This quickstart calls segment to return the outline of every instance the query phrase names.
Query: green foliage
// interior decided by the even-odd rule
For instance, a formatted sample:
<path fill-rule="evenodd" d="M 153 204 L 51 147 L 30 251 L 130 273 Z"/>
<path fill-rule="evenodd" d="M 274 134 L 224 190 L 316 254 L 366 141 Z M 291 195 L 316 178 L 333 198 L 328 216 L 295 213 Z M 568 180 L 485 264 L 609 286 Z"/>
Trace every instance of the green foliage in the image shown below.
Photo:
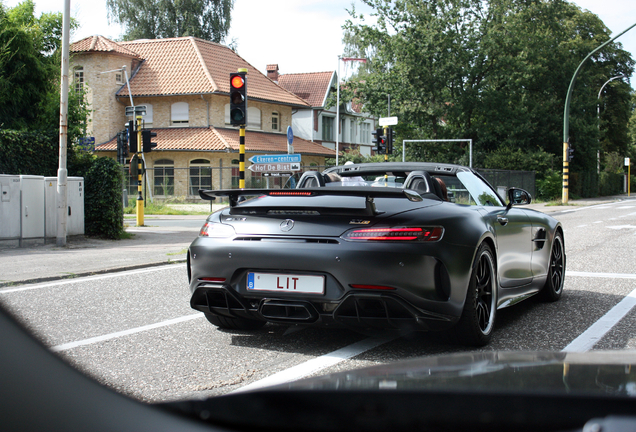
<path fill-rule="evenodd" d="M 52 132 L 48 133 L 26 132 L 0 129 L 0 173 L 7 174 L 16 174 L 54 176 L 57 175 L 58 161 L 58 135 Z"/>
<path fill-rule="evenodd" d="M 123 182 L 121 167 L 114 159 L 103 157 L 95 159 L 85 176 L 85 231 L 87 235 L 102 237 L 112 239 L 120 239 L 124 233 L 123 222 L 123 211 L 121 201 Z"/>
<path fill-rule="evenodd" d="M 30 0 L 26 0 L 15 7 L 7 10 L 0 3 L 0 128 L 17 130 L 36 129 L 57 132 L 59 128 L 60 74 L 61 57 L 57 49 L 61 44 L 62 26 L 62 13 L 44 13 L 37 19 L 34 14 L 34 3 Z M 69 142 L 85 134 L 88 110 L 82 96 L 72 93 L 69 97 Z M 77 24 L 75 20 L 71 20 L 71 28 L 76 28 Z"/>
<path fill-rule="evenodd" d="M 606 196 L 615 195 L 623 193 L 624 183 L 624 175 L 615 173 L 601 172 L 599 175 L 599 196 Z"/>
<path fill-rule="evenodd" d="M 527 171 L 535 171 L 537 174 L 537 178 L 543 178 L 543 176 L 549 174 L 555 167 L 555 156 L 542 150 L 537 150 L 533 152 L 527 152 L 520 149 L 514 149 L 503 147 L 486 155 L 484 159 L 484 167 L 488 169 L 497 169 Z"/>
<path fill-rule="evenodd" d="M 408 139 L 471 138 L 481 152 L 489 153 L 504 148 L 534 152 L 540 150 L 555 156 L 554 163 L 559 163 L 562 153 L 562 113 L 569 82 L 577 66 L 586 55 L 610 37 L 609 30 L 597 16 L 563 0 L 400 0 L 364 0 L 374 9 L 375 23 L 369 25 L 352 11 L 350 20 L 345 26 L 349 52 L 370 59 L 365 70 L 345 87 L 365 103 L 365 109 L 378 116 L 386 112 L 387 94 L 391 94 L 391 114 L 400 117 L 397 133 Z M 570 137 L 577 154 L 572 168 L 581 171 L 595 170 L 596 151 L 599 146 L 599 131 L 596 113 L 597 92 L 609 77 L 633 73 L 634 61 L 619 43 L 612 43 L 592 57 L 581 70 L 574 89 L 570 118 Z M 618 83 L 609 87 L 603 99 L 604 113 L 601 117 L 603 149 L 624 148 L 629 87 Z M 457 161 L 467 150 L 459 145 L 439 146 L 413 146 L 409 160 L 432 160 L 447 154 L 448 161 Z"/>
<path fill-rule="evenodd" d="M 562 196 L 562 188 L 563 180 L 562 173 L 550 169 L 548 172 L 544 173 L 543 178 L 536 180 L 536 185 L 537 197 L 547 201 L 554 200 Z"/>
<path fill-rule="evenodd" d="M 124 25 L 127 30 L 125 40 L 167 38 L 185 36 L 192 36 L 216 42 L 222 42 L 230 29 L 232 11 L 234 0 L 107 0 L 107 6 L 109 13 L 109 18 Z"/>

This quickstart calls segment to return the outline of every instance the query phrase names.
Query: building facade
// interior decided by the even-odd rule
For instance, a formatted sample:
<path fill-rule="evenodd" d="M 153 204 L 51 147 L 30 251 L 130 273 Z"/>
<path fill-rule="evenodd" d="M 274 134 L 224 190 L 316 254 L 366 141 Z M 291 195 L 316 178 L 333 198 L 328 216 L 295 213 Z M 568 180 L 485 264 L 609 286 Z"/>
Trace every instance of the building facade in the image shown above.
<path fill-rule="evenodd" d="M 115 42 L 100 36 L 92 36 L 71 45 L 74 85 L 85 90 L 88 103 L 92 111 L 88 135 L 95 138 L 95 152 L 99 155 L 117 158 L 117 135 L 132 118 L 125 115 L 126 107 L 145 105 L 146 113 L 143 117 L 144 128 L 156 133 L 157 147 L 144 155 L 150 194 L 160 198 L 198 199 L 198 188 L 228 188 L 238 186 L 239 168 L 239 129 L 230 125 L 229 112 L 229 74 L 241 68 L 247 69 L 248 112 L 246 130 L 246 161 L 253 155 L 287 153 L 286 128 L 293 124 L 292 111 L 311 108 L 306 101 L 274 83 L 226 46 L 191 37 L 123 42 Z M 295 151 L 302 155 L 302 170 L 325 165 L 325 157 L 335 157 L 335 151 L 297 135 L 293 142 Z M 246 187 L 279 186 L 284 183 L 285 177 L 267 179 L 246 170 Z M 136 191 L 136 177 L 131 173 L 129 187 L 131 194 Z"/>

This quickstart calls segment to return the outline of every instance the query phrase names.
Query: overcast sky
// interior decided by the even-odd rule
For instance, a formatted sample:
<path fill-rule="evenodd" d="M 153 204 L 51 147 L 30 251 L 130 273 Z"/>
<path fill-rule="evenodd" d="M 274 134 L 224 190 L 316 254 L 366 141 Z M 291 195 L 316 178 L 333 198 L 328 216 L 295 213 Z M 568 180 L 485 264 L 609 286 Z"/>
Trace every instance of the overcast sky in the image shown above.
<path fill-rule="evenodd" d="M 311 72 L 333 70 L 337 68 L 338 55 L 342 53 L 342 26 L 348 17 L 346 10 L 355 2 L 357 11 L 368 11 L 360 0 L 286 0 L 273 3 L 265 0 L 235 0 L 231 28 L 228 40 L 236 39 L 238 53 L 253 66 L 265 73 L 266 64 L 277 63 L 281 73 Z M 98 34 L 114 39 L 121 35 L 121 27 L 108 24 L 105 0 L 71 0 L 71 14 L 81 23 L 81 28 L 73 35 L 72 40 L 78 40 L 91 35 Z M 636 23 L 636 2 L 632 0 L 575 0 L 577 5 L 598 15 L 615 35 Z M 35 0 L 37 14 L 50 11 L 62 11 L 64 0 Z M 636 59 L 636 27 L 617 40 Z M 20 0 L 0 0 L 10 7 L 17 5 Z"/>

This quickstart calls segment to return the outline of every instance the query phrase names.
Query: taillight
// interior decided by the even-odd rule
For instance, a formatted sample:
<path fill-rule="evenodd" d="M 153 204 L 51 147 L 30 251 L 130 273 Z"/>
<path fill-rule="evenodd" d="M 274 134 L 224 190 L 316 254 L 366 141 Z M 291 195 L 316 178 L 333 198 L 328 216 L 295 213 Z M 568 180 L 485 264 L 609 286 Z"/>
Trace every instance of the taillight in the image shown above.
<path fill-rule="evenodd" d="M 235 235 L 234 229 L 229 225 L 217 223 L 209 222 L 205 222 L 200 231 L 199 236 L 202 236 L 216 238 L 222 238 L 231 237 Z"/>
<path fill-rule="evenodd" d="M 370 228 L 354 229 L 347 232 L 343 235 L 344 240 L 359 241 L 417 241 L 432 242 L 440 240 L 444 232 L 443 227 L 388 227 L 384 228 Z"/>
<path fill-rule="evenodd" d="M 198 280 L 212 282 L 222 283 L 226 281 L 226 278 L 214 277 L 202 277 Z"/>

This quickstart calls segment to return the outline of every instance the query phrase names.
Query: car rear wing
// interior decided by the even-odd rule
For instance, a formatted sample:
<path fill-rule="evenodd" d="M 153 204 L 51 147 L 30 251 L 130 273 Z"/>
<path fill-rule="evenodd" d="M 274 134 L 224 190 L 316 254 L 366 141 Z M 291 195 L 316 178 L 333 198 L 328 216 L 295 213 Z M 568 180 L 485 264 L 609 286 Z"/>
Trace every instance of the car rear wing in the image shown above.
<path fill-rule="evenodd" d="M 246 210 L 281 208 L 303 210 L 314 208 L 332 209 L 331 213 L 335 213 L 335 208 L 347 209 L 347 214 L 357 214 L 361 216 L 371 216 L 379 214 L 375 207 L 374 198 L 400 198 L 415 202 L 423 201 L 422 196 L 416 192 L 408 189 L 404 189 L 380 187 L 346 187 L 330 188 L 323 187 L 319 188 L 287 189 L 241 189 L 219 190 L 199 190 L 200 198 L 207 200 L 214 200 L 218 197 L 228 197 L 233 214 L 243 213 L 236 206 L 241 202 L 241 198 L 250 197 L 271 197 L 280 198 L 275 203 L 270 200 L 259 207 L 258 201 L 251 201 L 246 206 Z M 364 198 L 364 204 L 359 200 L 348 200 L 345 205 L 335 203 L 333 207 L 330 201 L 320 197 L 331 197 L 333 201 L 343 201 L 338 198 L 355 197 Z"/>

